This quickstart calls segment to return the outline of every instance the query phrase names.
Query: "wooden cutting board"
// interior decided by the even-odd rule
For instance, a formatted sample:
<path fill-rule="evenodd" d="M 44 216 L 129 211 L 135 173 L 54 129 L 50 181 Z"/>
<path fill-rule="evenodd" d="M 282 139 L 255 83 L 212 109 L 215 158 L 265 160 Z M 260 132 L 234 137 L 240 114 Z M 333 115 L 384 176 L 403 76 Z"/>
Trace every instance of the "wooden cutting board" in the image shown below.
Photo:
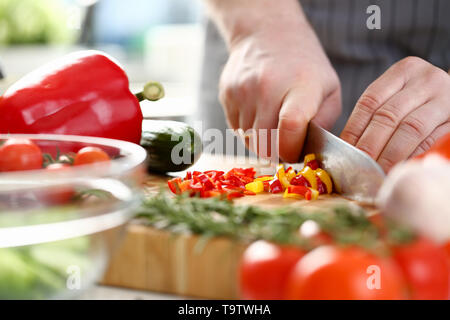
<path fill-rule="evenodd" d="M 223 237 L 211 238 L 205 243 L 198 235 L 176 234 L 131 222 L 127 227 L 122 243 L 112 256 L 102 283 L 108 285 L 177 294 L 185 296 L 213 299 L 239 299 L 238 276 L 238 267 L 241 255 L 248 244 Z M 235 200 L 235 204 L 248 204 L 265 207 L 296 206 L 312 210 L 352 202 L 335 194 L 328 196 L 321 195 L 317 201 L 311 201 L 291 199 L 283 199 L 281 194 L 262 194 L 260 195 L 243 197 Z M 189 170 L 203 170 L 213 169 L 228 170 L 237 166 L 246 167 L 251 166 L 258 167 L 254 163 L 245 165 L 247 159 L 203 156 L 197 164 Z M 158 191 L 161 184 L 166 182 L 169 177 L 149 175 L 144 188 L 145 192 L 150 195 Z M 377 212 L 374 208 L 365 207 L 370 214 Z"/>

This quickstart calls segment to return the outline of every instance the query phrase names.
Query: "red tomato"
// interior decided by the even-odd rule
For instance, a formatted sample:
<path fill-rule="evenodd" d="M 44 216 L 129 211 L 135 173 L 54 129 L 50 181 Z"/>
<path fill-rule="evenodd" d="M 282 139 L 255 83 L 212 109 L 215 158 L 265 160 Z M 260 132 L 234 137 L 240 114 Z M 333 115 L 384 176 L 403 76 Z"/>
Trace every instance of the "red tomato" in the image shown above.
<path fill-rule="evenodd" d="M 69 168 L 72 166 L 67 163 L 50 163 L 46 168 L 47 170 L 51 170 L 52 171 L 64 169 Z"/>
<path fill-rule="evenodd" d="M 391 259 L 383 258 L 377 256 L 357 247 L 340 248 L 335 246 L 321 246 L 306 254 L 295 266 L 289 278 L 286 293 L 287 299 L 304 300 L 333 300 L 337 299 L 354 300 L 403 299 L 405 286 L 400 269 Z"/>
<path fill-rule="evenodd" d="M 9 138 L 0 148 L 0 171 L 15 171 L 26 170 L 41 169 L 43 164 L 43 158 L 42 153 L 40 149 L 36 144 L 31 141 L 27 139 L 13 138 Z"/>
<path fill-rule="evenodd" d="M 421 238 L 407 245 L 399 246 L 393 248 L 394 258 L 402 270 L 409 285 L 411 297 L 413 299 L 428 300 L 433 299 L 448 299 L 449 289 L 449 267 L 446 253 L 444 249 L 436 245 L 426 238 Z"/>
<path fill-rule="evenodd" d="M 110 158 L 107 153 L 99 148 L 95 147 L 85 147 L 81 149 L 80 149 L 77 153 L 74 160 L 74 165 L 82 165 L 94 163 L 99 162 L 105 162 L 110 161 Z"/>
<path fill-rule="evenodd" d="M 449 263 L 449 267 L 450 265 L 450 241 L 449 241 L 445 243 L 443 247 L 443 248 L 445 251 L 446 252 Z"/>
<path fill-rule="evenodd" d="M 297 247 L 281 246 L 260 240 L 253 243 L 244 252 L 240 266 L 240 281 L 241 297 L 245 299 L 283 299 L 287 279 L 290 272 L 294 266 L 305 253 Z"/>
<path fill-rule="evenodd" d="M 75 195 L 75 192 L 73 188 L 69 186 L 59 186 L 56 188 L 52 188 L 40 191 L 38 195 L 39 200 L 46 204 L 57 205 L 65 204 L 71 201 Z M 51 171 L 70 170 L 71 165 L 64 163 L 52 163 L 47 166 L 46 169 Z"/>

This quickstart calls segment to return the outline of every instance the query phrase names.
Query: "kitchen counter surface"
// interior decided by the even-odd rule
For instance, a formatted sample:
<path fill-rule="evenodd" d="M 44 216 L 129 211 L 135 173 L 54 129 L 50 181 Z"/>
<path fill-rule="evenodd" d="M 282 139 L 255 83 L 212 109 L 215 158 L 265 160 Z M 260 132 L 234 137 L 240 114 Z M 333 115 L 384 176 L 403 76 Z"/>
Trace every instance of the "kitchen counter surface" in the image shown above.
<path fill-rule="evenodd" d="M 83 293 L 79 300 L 173 300 L 186 299 L 186 297 L 147 291 L 143 291 L 123 288 L 107 286 L 99 285 L 95 285 L 90 289 Z"/>

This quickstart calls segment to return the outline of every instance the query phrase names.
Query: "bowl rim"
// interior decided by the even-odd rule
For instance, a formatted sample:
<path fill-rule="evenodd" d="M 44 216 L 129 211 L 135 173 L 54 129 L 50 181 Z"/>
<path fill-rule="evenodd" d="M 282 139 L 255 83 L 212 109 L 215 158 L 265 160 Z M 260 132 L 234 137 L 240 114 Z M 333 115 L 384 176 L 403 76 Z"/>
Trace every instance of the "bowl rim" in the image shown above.
<path fill-rule="evenodd" d="M 77 178 L 87 176 L 119 176 L 127 172 L 136 168 L 144 163 L 147 157 L 147 153 L 145 149 L 139 145 L 131 142 L 120 140 L 107 138 L 75 135 L 51 134 L 0 134 L 0 140 L 6 140 L 10 138 L 15 138 L 28 139 L 33 141 L 40 140 L 60 142 L 67 142 L 88 144 L 92 144 L 101 148 L 102 146 L 115 148 L 119 149 L 121 153 L 124 152 L 123 157 L 116 159 L 107 163 L 96 163 L 71 167 L 71 170 L 55 170 L 49 171 L 44 168 L 42 169 L 22 171 L 6 172 L 0 172 L 0 180 L 4 183 L 7 181 L 26 181 L 32 179 L 39 182 L 40 187 L 44 181 L 70 180 L 70 178 Z"/>

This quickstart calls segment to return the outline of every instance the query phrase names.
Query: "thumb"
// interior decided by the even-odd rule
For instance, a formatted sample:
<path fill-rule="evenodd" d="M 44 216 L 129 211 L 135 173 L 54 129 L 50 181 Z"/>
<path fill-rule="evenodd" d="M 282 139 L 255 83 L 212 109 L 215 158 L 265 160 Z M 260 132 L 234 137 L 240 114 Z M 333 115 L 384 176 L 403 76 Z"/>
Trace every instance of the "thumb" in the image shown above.
<path fill-rule="evenodd" d="M 309 122 L 316 114 L 322 99 L 322 93 L 320 87 L 310 83 L 297 85 L 288 91 L 284 99 L 280 110 L 278 123 L 279 149 L 280 156 L 282 160 L 293 163 L 298 161 L 300 156 L 306 134 L 307 127 Z"/>

